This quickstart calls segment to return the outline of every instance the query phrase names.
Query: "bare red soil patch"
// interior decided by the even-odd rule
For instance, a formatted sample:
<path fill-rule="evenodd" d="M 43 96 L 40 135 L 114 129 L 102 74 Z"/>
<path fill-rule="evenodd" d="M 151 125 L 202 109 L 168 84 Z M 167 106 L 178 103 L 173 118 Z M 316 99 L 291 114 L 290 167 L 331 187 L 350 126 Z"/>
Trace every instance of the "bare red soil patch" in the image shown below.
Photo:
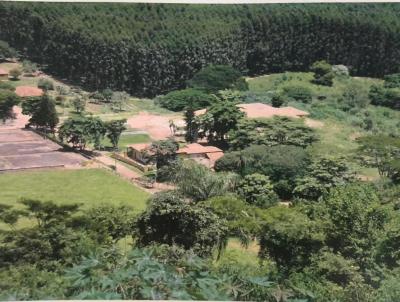
<path fill-rule="evenodd" d="M 166 116 L 151 114 L 147 112 L 139 112 L 139 114 L 135 116 L 128 119 L 127 122 L 130 127 L 136 129 L 144 130 L 149 134 L 152 139 L 159 140 L 165 139 L 172 136 L 173 134 L 170 128 L 170 121 L 173 121 L 175 125 L 183 123 L 181 117 L 176 115 Z"/>

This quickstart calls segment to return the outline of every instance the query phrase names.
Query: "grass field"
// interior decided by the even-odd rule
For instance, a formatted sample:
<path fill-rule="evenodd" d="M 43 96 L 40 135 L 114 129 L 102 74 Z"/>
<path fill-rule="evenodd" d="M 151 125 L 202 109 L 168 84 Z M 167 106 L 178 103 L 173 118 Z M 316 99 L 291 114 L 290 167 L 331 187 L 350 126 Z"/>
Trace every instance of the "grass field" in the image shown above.
<path fill-rule="evenodd" d="M 274 74 L 247 79 L 250 92 L 255 94 L 261 101 L 265 99 L 266 104 L 270 102 L 272 92 L 282 92 L 286 87 L 299 86 L 309 89 L 312 95 L 312 102 L 304 104 L 287 98 L 287 105 L 295 107 L 310 113 L 310 118 L 323 122 L 322 126 L 315 129 L 321 140 L 310 147 L 311 154 L 318 156 L 336 156 L 345 157 L 354 170 L 370 179 L 378 178 L 377 170 L 363 167 L 353 158 L 357 150 L 358 146 L 355 140 L 358 137 L 379 132 L 386 135 L 392 135 L 400 132 L 400 112 L 387 108 L 370 105 L 368 95 L 370 85 L 383 82 L 382 80 L 370 78 L 352 77 L 343 77 L 335 78 L 332 87 L 312 84 L 313 73 L 287 72 L 286 73 Z M 349 87 L 355 88 L 356 98 L 365 105 L 347 110 L 343 110 L 342 103 L 345 98 L 345 91 L 349 91 Z M 366 128 L 366 120 L 370 121 L 372 127 Z"/>
<path fill-rule="evenodd" d="M 119 149 L 122 150 L 128 145 L 131 144 L 142 143 L 146 143 L 151 141 L 150 137 L 146 134 L 124 134 L 126 135 L 121 135 L 119 142 Z M 112 147 L 112 145 L 108 138 L 104 138 L 102 142 L 103 146 L 108 147 Z"/>
<path fill-rule="evenodd" d="M 32 171 L 8 173 L 0 174 L 0 203 L 12 205 L 18 200 L 22 198 L 30 198 L 45 201 L 53 201 L 60 204 L 65 204 L 78 203 L 82 204 L 82 208 L 89 208 L 101 204 L 126 205 L 131 207 L 136 210 L 140 211 L 144 209 L 146 200 L 149 194 L 106 170 L 100 169 L 84 169 L 80 170 L 62 170 Z"/>

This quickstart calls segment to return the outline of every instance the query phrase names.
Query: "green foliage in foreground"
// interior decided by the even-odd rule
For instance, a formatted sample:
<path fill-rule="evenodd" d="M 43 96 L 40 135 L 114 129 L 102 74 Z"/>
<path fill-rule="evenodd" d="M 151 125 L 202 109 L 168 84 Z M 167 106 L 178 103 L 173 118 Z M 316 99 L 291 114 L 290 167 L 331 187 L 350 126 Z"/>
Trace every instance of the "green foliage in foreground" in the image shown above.
<path fill-rule="evenodd" d="M 152 244 L 166 244 L 171 245 L 175 244 L 187 250 L 192 248 L 197 254 L 205 256 L 210 255 L 215 248 L 221 251 L 226 244 L 227 237 L 224 221 L 220 221 L 218 217 L 201 204 L 194 204 L 187 201 L 172 192 L 166 192 L 155 195 L 149 202 L 147 209 L 138 218 L 136 222 L 136 239 L 139 246 L 144 246 Z"/>
<path fill-rule="evenodd" d="M 381 204 L 373 186 L 360 184 L 341 186 L 334 190 L 320 202 L 291 208 L 276 207 L 271 209 L 266 213 L 265 222 L 260 232 L 260 239 L 261 255 L 272 257 L 278 266 L 280 271 L 299 292 L 305 298 L 327 301 L 352 301 L 352 297 L 357 296 L 364 297 L 359 301 L 376 301 L 374 297 L 374 290 L 380 286 L 389 286 L 392 279 L 392 269 L 397 268 L 399 264 L 399 254 L 394 252 L 397 248 L 397 243 L 393 238 L 397 236 L 400 226 L 398 212 L 393 209 L 393 204 L 387 206 Z"/>

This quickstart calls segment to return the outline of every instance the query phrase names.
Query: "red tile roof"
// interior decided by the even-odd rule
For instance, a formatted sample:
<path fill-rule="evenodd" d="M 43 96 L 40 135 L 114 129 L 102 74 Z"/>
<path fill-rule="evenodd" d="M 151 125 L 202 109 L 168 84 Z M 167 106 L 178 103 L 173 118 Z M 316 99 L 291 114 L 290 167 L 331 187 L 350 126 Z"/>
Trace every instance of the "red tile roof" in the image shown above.
<path fill-rule="evenodd" d="M 260 103 L 250 103 L 248 104 L 240 104 L 236 105 L 241 109 L 241 111 L 245 113 L 248 118 L 269 118 L 275 116 L 282 116 L 291 117 L 295 118 L 309 115 L 309 113 L 292 107 L 288 107 L 276 108 L 266 104 Z M 198 116 L 206 113 L 206 109 L 203 109 L 195 111 L 195 115 Z"/>
<path fill-rule="evenodd" d="M 3 75 L 8 75 L 8 71 L 5 70 L 0 68 L 0 75 L 5 76 Z"/>
<path fill-rule="evenodd" d="M 211 165 L 212 166 L 214 166 L 215 162 L 220 158 L 224 156 L 224 154 L 221 150 L 221 152 L 209 153 L 207 153 L 207 157 L 210 159 Z"/>
<path fill-rule="evenodd" d="M 293 107 L 282 107 L 280 108 L 275 108 L 278 109 L 276 116 L 277 115 L 281 116 L 296 117 L 300 117 L 309 115 L 309 113 L 305 111 L 303 111 Z"/>
<path fill-rule="evenodd" d="M 35 97 L 42 96 L 43 94 L 43 90 L 39 88 L 35 87 L 27 86 L 18 86 L 20 87 L 16 87 L 15 93 L 20 97 Z"/>
<path fill-rule="evenodd" d="M 222 152 L 222 150 L 216 147 L 212 146 L 204 146 L 197 143 L 193 143 L 181 148 L 176 152 L 179 154 L 205 154 L 218 152 Z"/>

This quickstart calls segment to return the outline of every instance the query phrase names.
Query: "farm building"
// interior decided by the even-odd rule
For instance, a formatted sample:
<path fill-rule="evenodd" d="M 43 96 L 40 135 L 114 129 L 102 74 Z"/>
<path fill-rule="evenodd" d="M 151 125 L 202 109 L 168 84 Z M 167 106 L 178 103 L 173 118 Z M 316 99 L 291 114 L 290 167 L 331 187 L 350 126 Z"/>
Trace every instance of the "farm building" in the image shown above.
<path fill-rule="evenodd" d="M 148 155 L 152 155 L 148 153 L 150 152 L 145 150 L 151 146 L 151 144 L 149 143 L 139 143 L 135 144 L 132 144 L 127 146 L 127 153 L 128 157 L 142 164 L 147 164 L 149 161 Z"/>
<path fill-rule="evenodd" d="M 181 148 L 176 152 L 179 157 L 185 159 L 192 159 L 210 168 L 214 166 L 216 160 L 222 157 L 224 154 L 222 150 L 216 147 L 212 146 L 204 146 L 200 144 L 196 143 L 192 143 Z M 140 144 L 134 144 L 127 146 L 127 154 L 130 158 L 139 162 L 142 164 L 147 164 L 149 161 L 148 157 L 149 153 L 148 148 L 152 144 L 146 143 Z"/>
<path fill-rule="evenodd" d="M 8 72 L 5 70 L 0 68 L 0 80 L 8 80 Z"/>
<path fill-rule="evenodd" d="M 38 97 L 43 95 L 43 90 L 39 88 L 30 86 L 20 86 L 16 88 L 15 92 L 18 96 L 22 98 L 31 97 Z"/>
<path fill-rule="evenodd" d="M 204 146 L 200 144 L 196 143 L 192 143 L 178 150 L 177 153 L 179 157 L 184 158 L 192 159 L 210 168 L 212 168 L 217 160 L 223 156 L 224 154 L 222 150 L 216 147 L 212 146 Z"/>
<path fill-rule="evenodd" d="M 310 113 L 291 107 L 286 107 L 276 108 L 266 104 L 260 103 L 250 103 L 248 104 L 238 104 L 237 107 L 239 107 L 241 111 L 245 113 L 248 118 L 270 118 L 274 116 L 281 116 L 295 118 L 306 117 Z M 198 116 L 206 113 L 206 109 L 203 109 L 195 111 L 195 115 Z"/>

